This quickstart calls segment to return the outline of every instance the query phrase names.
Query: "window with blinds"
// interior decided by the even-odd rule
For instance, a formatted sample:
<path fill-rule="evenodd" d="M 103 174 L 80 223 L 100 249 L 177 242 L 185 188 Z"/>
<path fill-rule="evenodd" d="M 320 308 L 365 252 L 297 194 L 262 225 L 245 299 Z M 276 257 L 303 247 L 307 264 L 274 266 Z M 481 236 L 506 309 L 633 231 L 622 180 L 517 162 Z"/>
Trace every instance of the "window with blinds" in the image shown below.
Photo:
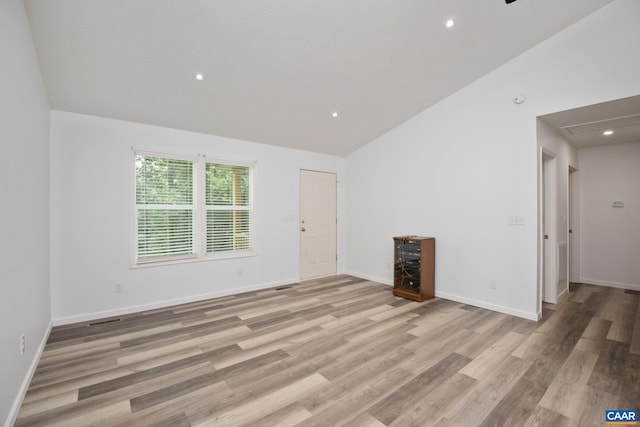
<path fill-rule="evenodd" d="M 136 200 L 137 222 L 137 259 L 142 262 L 165 257 L 177 257 L 195 255 L 193 232 L 195 216 L 194 193 L 194 165 L 192 161 L 137 154 L 136 159 Z"/>
<path fill-rule="evenodd" d="M 184 158 L 161 154 L 135 152 L 135 264 L 140 264 L 196 258 L 231 256 L 249 254 L 253 251 L 253 166 L 207 161 L 204 157 Z"/>
<path fill-rule="evenodd" d="M 250 167 L 213 163 L 206 163 L 206 205 L 207 215 L 206 219 L 207 231 L 206 249 L 208 253 L 232 251 L 244 251 L 252 249 L 252 219 L 250 177 Z"/>

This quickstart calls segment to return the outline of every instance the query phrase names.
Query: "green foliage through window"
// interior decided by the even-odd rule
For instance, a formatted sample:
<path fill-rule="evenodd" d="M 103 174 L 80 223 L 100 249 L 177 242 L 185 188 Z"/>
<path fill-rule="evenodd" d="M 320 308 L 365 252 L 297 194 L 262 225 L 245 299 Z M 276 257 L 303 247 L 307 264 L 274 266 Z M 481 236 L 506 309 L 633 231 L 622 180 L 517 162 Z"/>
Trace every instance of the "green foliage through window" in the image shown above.
<path fill-rule="evenodd" d="M 193 162 L 184 160 L 137 155 L 136 160 L 136 204 L 145 204 L 188 205 L 193 204 Z"/>

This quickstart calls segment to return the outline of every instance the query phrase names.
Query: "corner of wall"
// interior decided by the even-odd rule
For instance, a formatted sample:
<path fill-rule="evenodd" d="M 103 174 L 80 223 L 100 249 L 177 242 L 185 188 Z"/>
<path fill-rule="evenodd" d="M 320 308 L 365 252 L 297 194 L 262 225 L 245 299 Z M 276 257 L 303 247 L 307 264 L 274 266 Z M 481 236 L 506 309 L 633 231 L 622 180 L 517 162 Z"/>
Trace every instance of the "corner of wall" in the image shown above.
<path fill-rule="evenodd" d="M 35 373 L 49 337 L 53 326 L 53 322 L 50 322 L 44 335 L 40 343 L 30 364 L 27 372 L 14 401 L 5 423 L 5 427 L 9 427 L 13 426 L 18 416 L 18 414 L 27 392 L 31 381 Z"/>

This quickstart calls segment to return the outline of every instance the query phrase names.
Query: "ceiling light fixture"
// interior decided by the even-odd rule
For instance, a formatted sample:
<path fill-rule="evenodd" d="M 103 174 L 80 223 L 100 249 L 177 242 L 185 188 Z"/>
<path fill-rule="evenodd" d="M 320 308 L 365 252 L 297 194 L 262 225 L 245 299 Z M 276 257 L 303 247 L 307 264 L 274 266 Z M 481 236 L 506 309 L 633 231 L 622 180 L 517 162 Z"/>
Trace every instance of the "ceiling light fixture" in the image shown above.
<path fill-rule="evenodd" d="M 337 118 L 339 114 L 337 111 L 335 111 L 331 114 L 333 118 Z"/>
<path fill-rule="evenodd" d="M 448 19 L 445 23 L 445 27 L 447 28 L 451 28 L 455 25 L 455 21 L 452 19 Z"/>
<path fill-rule="evenodd" d="M 196 75 L 195 73 L 195 78 L 200 81 L 204 79 L 204 75 L 201 73 L 197 73 Z"/>
<path fill-rule="evenodd" d="M 607 130 L 603 132 L 603 135 L 608 136 L 612 135 L 614 132 L 611 130 Z"/>

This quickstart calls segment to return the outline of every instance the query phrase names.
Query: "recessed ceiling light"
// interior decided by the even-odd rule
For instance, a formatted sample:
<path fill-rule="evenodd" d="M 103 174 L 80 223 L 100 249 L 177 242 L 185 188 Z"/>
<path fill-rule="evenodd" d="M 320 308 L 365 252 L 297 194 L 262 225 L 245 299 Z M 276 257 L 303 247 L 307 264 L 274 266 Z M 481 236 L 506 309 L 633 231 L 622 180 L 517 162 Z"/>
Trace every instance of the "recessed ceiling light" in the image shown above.
<path fill-rule="evenodd" d="M 200 81 L 204 79 L 204 75 L 201 73 L 197 73 L 196 75 L 195 73 L 195 78 Z"/>
<path fill-rule="evenodd" d="M 451 28 L 455 25 L 455 21 L 452 19 L 448 19 L 445 23 L 445 27 L 447 28 Z"/>
<path fill-rule="evenodd" d="M 337 118 L 339 114 L 337 111 L 334 111 L 331 115 L 332 117 Z"/>
<path fill-rule="evenodd" d="M 607 130 L 603 132 L 603 135 L 608 136 L 612 135 L 614 132 L 611 130 Z"/>

